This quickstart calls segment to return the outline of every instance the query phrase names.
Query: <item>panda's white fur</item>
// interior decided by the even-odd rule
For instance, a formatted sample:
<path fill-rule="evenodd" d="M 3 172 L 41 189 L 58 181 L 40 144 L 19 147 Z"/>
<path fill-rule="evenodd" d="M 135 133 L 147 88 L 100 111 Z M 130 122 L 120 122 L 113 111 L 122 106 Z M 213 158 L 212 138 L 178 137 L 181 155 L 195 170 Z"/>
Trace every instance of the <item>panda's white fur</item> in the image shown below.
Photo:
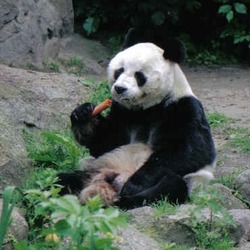
<path fill-rule="evenodd" d="M 117 54 L 111 61 L 107 71 L 108 79 L 112 87 L 111 88 L 112 98 L 127 108 L 132 109 L 137 108 L 141 108 L 145 109 L 153 106 L 159 103 L 168 95 L 170 98 L 167 102 L 172 102 L 181 97 L 190 95 L 194 95 L 190 86 L 184 74 L 178 64 L 165 60 L 163 56 L 163 50 L 157 46 L 151 43 L 139 43 Z M 147 84 L 141 87 L 139 87 L 134 76 L 136 71 L 143 72 L 147 79 Z M 115 82 L 113 77 L 115 70 L 120 68 L 124 69 L 123 73 Z M 127 90 L 124 94 L 120 95 L 114 90 L 116 86 L 127 88 Z"/>

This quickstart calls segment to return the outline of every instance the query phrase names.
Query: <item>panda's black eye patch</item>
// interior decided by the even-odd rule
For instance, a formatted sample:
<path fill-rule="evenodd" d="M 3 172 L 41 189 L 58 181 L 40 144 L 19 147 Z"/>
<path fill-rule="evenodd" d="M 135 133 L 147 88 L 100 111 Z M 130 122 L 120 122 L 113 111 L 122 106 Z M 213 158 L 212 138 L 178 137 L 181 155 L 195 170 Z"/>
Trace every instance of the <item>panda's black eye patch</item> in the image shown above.
<path fill-rule="evenodd" d="M 115 70 L 114 74 L 114 78 L 116 81 L 123 72 L 124 72 L 124 68 L 122 68 L 124 67 L 120 68 L 116 70 Z"/>
<path fill-rule="evenodd" d="M 145 75 L 140 71 L 136 71 L 134 75 L 136 80 L 139 87 L 141 87 L 146 83 L 147 79 Z"/>

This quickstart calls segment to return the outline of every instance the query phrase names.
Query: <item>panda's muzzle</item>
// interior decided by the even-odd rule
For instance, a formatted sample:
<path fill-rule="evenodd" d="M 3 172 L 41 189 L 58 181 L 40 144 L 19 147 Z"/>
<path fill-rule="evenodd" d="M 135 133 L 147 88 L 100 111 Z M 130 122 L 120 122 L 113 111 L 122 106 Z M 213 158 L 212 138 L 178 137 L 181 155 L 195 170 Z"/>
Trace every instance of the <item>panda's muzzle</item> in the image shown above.
<path fill-rule="evenodd" d="M 120 86 L 115 86 L 114 88 L 118 95 L 119 94 L 123 94 L 127 89 L 127 88 Z"/>

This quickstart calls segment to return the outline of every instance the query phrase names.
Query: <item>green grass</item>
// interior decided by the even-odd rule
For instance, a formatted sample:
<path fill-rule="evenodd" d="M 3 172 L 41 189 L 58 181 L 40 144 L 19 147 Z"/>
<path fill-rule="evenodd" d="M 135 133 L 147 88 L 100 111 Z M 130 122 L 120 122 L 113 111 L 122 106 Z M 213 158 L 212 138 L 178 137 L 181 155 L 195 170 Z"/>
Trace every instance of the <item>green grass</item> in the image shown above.
<path fill-rule="evenodd" d="M 227 145 L 238 149 L 242 152 L 246 153 L 250 153 L 250 130 L 246 128 L 243 128 L 235 127 L 235 119 L 231 118 L 217 112 L 213 112 L 215 113 L 208 113 L 207 116 L 208 121 L 214 134 L 218 134 L 223 137 L 228 141 Z"/>
<path fill-rule="evenodd" d="M 93 89 L 92 93 L 89 98 L 88 101 L 94 103 L 92 104 L 97 104 L 105 100 L 106 99 L 111 97 L 110 88 L 109 84 L 108 84 L 107 80 L 103 80 L 99 82 L 94 81 L 90 79 L 84 81 L 84 84 L 86 84 L 92 88 Z"/>
<path fill-rule="evenodd" d="M 32 134 L 27 131 L 24 131 L 24 138 L 26 142 L 26 147 L 28 154 L 29 158 L 33 160 L 35 167 L 45 167 L 51 168 L 62 171 L 68 171 L 76 169 L 79 167 L 79 161 L 85 154 L 88 155 L 88 150 L 85 148 L 83 148 L 75 142 L 71 132 L 67 130 L 63 131 L 44 131 L 37 135 Z"/>
<path fill-rule="evenodd" d="M 44 63 L 45 68 L 50 72 L 58 72 L 56 73 L 60 72 L 60 67 L 58 63 L 50 60 L 46 60 Z"/>
<path fill-rule="evenodd" d="M 169 203 L 167 199 L 164 199 L 160 200 L 156 202 L 155 202 L 151 205 L 154 209 L 155 207 L 155 213 L 157 217 L 163 215 L 168 215 L 175 214 L 176 210 L 177 212 L 178 207 L 177 205 Z"/>
<path fill-rule="evenodd" d="M 63 62 L 63 64 L 66 68 L 67 72 L 78 76 L 81 76 L 87 73 L 88 70 L 86 66 L 82 60 L 80 58 L 76 57 L 70 57 L 69 59 Z"/>
<path fill-rule="evenodd" d="M 208 121 L 212 129 L 213 128 L 222 128 L 226 126 L 227 126 L 235 120 L 233 119 L 228 117 L 223 114 L 216 112 L 212 113 L 210 113 L 206 114 Z"/>
<path fill-rule="evenodd" d="M 250 130 L 245 128 L 238 128 L 236 129 L 235 129 L 230 132 L 230 137 L 229 135 L 230 141 L 230 145 L 233 147 L 238 148 L 241 152 L 250 153 Z"/>

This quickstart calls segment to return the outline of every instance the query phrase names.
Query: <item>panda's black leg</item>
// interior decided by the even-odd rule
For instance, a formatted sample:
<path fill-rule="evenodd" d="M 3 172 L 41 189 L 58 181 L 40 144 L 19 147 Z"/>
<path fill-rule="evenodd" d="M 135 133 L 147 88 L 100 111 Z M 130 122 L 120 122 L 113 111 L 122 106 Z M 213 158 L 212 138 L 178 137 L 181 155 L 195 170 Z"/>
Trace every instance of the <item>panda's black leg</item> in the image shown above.
<path fill-rule="evenodd" d="M 149 188 L 141 192 L 140 192 L 133 196 L 122 196 L 117 204 L 121 208 L 128 209 L 138 207 L 154 202 L 163 198 L 167 198 L 169 202 L 177 204 L 181 204 L 185 202 L 188 196 L 188 188 L 186 183 L 181 176 L 179 176 L 171 172 L 166 175 L 164 175 L 162 179 L 156 185 Z"/>
<path fill-rule="evenodd" d="M 60 192 L 60 195 L 71 194 L 78 195 L 85 186 L 87 181 L 90 179 L 90 173 L 86 171 L 75 171 L 71 173 L 62 173 L 58 174 L 58 181 L 55 183 L 57 184 L 61 186 L 62 186 L 62 188 Z"/>

